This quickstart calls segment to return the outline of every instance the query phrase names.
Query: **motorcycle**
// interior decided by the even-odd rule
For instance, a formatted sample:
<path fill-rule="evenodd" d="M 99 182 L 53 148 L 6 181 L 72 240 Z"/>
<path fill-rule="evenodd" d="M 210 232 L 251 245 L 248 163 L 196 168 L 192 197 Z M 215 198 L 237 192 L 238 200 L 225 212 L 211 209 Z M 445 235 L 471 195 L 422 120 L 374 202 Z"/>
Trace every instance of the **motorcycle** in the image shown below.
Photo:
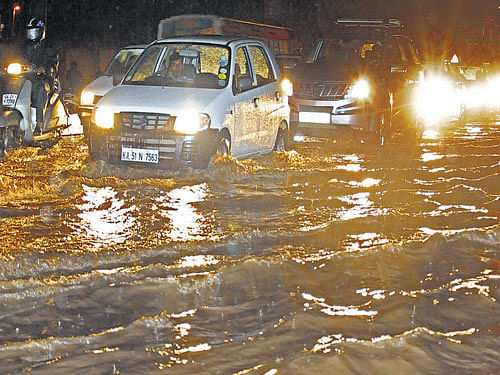
<path fill-rule="evenodd" d="M 18 60 L 10 63 L 4 71 L 0 73 L 2 102 L 2 112 L 0 118 L 0 157 L 22 146 L 30 146 L 46 148 L 53 146 L 60 140 L 62 131 L 69 126 L 69 115 L 61 96 L 58 78 L 54 78 L 54 84 L 48 95 L 47 103 L 45 107 L 41 129 L 37 128 L 36 117 L 36 109 L 32 107 L 32 93 L 33 85 L 31 80 L 35 75 L 44 74 L 32 64 L 24 64 Z"/>

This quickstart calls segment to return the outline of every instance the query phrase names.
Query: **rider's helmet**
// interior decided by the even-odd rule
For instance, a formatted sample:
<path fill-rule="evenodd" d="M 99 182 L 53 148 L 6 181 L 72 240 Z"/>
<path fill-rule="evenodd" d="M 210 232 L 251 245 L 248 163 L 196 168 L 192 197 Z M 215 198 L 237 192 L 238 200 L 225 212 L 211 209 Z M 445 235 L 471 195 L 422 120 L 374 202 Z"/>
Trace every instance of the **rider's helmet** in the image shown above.
<path fill-rule="evenodd" d="M 41 19 L 36 18 L 32 18 L 27 25 L 26 30 L 26 36 L 27 40 L 34 43 L 38 43 L 39 42 L 45 38 L 45 24 L 43 20 Z"/>

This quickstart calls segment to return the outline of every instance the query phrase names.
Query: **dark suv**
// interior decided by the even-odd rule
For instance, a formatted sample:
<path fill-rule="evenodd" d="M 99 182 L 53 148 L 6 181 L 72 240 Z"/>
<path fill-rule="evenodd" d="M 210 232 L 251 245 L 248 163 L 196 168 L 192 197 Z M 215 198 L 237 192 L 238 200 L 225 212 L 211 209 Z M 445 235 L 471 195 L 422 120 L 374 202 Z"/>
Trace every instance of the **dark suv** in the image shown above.
<path fill-rule="evenodd" d="M 290 117 L 292 134 L 297 141 L 303 135 L 327 136 L 344 129 L 365 131 L 378 136 L 375 138 L 383 142 L 392 130 L 398 129 L 420 137 L 421 130 L 413 114 L 412 89 L 420 74 L 420 65 L 417 51 L 411 39 L 403 34 L 403 26 L 399 20 L 365 20 L 341 19 L 334 24 L 329 35 L 315 41 L 303 57 L 303 61 L 299 64 L 289 74 L 294 86 L 294 94 L 290 99 L 291 113 Z"/>

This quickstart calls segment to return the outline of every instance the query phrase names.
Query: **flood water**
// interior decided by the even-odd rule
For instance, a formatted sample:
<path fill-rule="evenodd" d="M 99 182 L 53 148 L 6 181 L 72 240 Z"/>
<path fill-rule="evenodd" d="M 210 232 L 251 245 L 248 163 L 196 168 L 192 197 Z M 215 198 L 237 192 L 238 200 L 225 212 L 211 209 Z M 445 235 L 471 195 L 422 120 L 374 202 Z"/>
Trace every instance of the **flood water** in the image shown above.
<path fill-rule="evenodd" d="M 294 146 L 293 150 L 244 161 L 222 159 L 206 171 L 188 169 L 174 172 L 142 171 L 87 161 L 88 152 L 82 138 L 64 138 L 59 145 L 41 153 L 39 149 L 21 149 L 0 162 L 0 374 L 12 374 L 372 374 L 498 374 L 500 370 L 500 228 L 500 124 L 475 123 L 426 133 L 418 146 L 396 137 L 383 148 L 352 142 L 312 139 Z"/>

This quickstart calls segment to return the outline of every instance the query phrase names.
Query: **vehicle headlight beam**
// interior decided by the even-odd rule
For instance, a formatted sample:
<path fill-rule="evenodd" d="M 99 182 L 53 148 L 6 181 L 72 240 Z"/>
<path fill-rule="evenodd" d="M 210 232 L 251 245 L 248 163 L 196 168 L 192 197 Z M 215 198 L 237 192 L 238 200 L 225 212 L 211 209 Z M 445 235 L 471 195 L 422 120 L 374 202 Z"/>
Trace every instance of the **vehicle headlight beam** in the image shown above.
<path fill-rule="evenodd" d="M 174 130 L 179 133 L 183 134 L 192 135 L 206 129 L 210 126 L 210 116 L 203 113 L 198 113 L 189 111 L 181 114 L 176 117 L 174 125 Z"/>

